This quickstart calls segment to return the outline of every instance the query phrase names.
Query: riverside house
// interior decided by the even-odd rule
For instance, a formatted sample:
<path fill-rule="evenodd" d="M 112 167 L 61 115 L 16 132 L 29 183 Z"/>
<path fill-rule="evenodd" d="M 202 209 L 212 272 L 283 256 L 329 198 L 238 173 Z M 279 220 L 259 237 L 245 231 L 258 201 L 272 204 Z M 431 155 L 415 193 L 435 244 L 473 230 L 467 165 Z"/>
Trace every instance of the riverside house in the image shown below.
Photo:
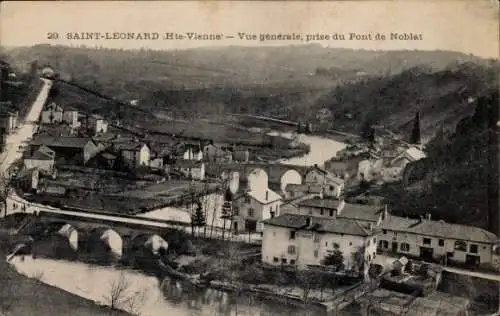
<path fill-rule="evenodd" d="M 492 263 L 494 254 L 498 240 L 497 236 L 483 229 L 476 227 L 447 223 L 441 220 L 437 221 L 431 220 L 430 214 L 426 218 L 412 219 L 390 215 L 389 214 L 380 227 L 382 231 L 379 238 L 378 247 L 380 251 L 401 254 L 410 257 L 417 257 L 426 260 L 445 260 L 445 262 L 450 262 L 463 263 L 475 265 L 488 265 Z"/>
<path fill-rule="evenodd" d="M 116 143 L 113 145 L 115 150 L 118 152 L 122 160 L 124 166 L 131 168 L 149 167 L 150 163 L 151 155 L 151 151 L 148 145 L 144 143 L 140 142 L 122 142 L 120 143 Z"/>
<path fill-rule="evenodd" d="M 308 171 L 305 176 L 304 180 L 304 184 L 310 184 L 321 185 L 323 189 L 324 196 L 339 197 L 343 194 L 344 188 L 344 180 L 337 177 L 333 174 L 315 165 L 315 166 Z"/>
<path fill-rule="evenodd" d="M 263 221 L 262 259 L 263 263 L 274 265 L 295 265 L 299 268 L 304 268 L 323 265 L 324 261 L 335 249 L 342 252 L 344 269 L 349 270 L 358 270 L 364 268 L 365 274 L 369 263 L 376 255 L 376 238 L 377 231 L 372 224 L 359 222 L 354 220 L 343 218 L 330 218 L 296 214 L 285 214 Z"/>
<path fill-rule="evenodd" d="M 263 226 L 262 221 L 279 215 L 282 198 L 279 194 L 267 188 L 263 189 L 249 190 L 246 192 L 237 196 L 233 200 L 232 230 L 238 232 L 263 232 Z"/>
<path fill-rule="evenodd" d="M 66 162 L 70 162 L 78 164 L 85 164 L 105 148 L 102 145 L 89 138 L 75 137 L 65 137 L 43 136 L 37 136 L 30 142 L 31 154 L 33 154 L 40 146 L 44 145 L 54 151 L 56 161 L 63 158 Z"/>

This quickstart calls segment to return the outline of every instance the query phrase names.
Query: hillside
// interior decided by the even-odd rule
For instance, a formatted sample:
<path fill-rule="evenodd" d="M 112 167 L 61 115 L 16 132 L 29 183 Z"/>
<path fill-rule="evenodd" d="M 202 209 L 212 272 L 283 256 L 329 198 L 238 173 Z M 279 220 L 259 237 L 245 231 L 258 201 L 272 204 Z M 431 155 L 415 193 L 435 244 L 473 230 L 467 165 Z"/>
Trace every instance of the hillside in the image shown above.
<path fill-rule="evenodd" d="M 184 118 L 220 116 L 227 113 L 245 113 L 267 115 L 295 120 L 315 120 L 317 111 L 325 107 L 333 111 L 333 118 L 328 120 L 328 127 L 351 132 L 359 132 L 360 125 L 367 121 L 384 125 L 396 131 L 403 131 L 417 109 L 421 111 L 424 137 L 430 137 L 440 125 L 451 128 L 463 117 L 472 113 L 467 100 L 486 87 L 495 85 L 498 64 L 461 53 L 441 51 L 375 51 L 329 48 L 313 45 L 270 47 L 229 47 L 166 51 L 137 50 L 133 51 L 38 45 L 25 48 L 4 49 L 3 53 L 12 64 L 21 67 L 36 59 L 39 65 L 49 64 L 57 65 L 63 77 L 116 99 L 125 101 L 138 100 L 137 108 L 165 117 Z M 103 105 L 99 111 L 118 114 L 116 108 Z"/>
<path fill-rule="evenodd" d="M 458 122 L 455 132 L 440 132 L 426 147 L 428 156 L 420 173 L 418 185 L 411 190 L 406 190 L 398 185 L 393 186 L 388 185 L 378 193 L 388 197 L 395 214 L 407 216 L 423 215 L 430 211 L 435 219 L 443 219 L 450 222 L 472 225 L 488 228 L 493 232 L 499 233 L 498 191 L 499 163 L 499 127 L 497 123 L 499 119 L 499 102 L 498 89 L 494 88 L 484 92 L 470 105 L 473 109 L 473 113 Z"/>

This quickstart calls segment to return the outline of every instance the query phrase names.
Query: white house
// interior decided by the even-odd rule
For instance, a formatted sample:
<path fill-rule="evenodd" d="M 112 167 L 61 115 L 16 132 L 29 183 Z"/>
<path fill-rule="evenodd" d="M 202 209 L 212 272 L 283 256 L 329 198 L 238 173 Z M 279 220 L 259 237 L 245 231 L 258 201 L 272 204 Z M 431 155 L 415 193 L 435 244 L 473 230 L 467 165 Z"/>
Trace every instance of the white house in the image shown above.
<path fill-rule="evenodd" d="M 74 110 L 65 110 L 63 113 L 62 121 L 73 127 L 75 127 L 79 125 L 78 118 L 78 111 Z"/>
<path fill-rule="evenodd" d="M 53 171 L 55 160 L 55 153 L 56 152 L 44 145 L 42 145 L 36 150 L 32 154 L 25 156 L 24 161 L 24 168 L 28 170 L 35 168 L 49 172 L 49 173 Z"/>
<path fill-rule="evenodd" d="M 262 221 L 279 215 L 280 213 L 280 207 L 282 199 L 280 195 L 273 191 L 267 188 L 263 190 L 254 190 L 248 191 L 234 198 L 233 203 L 233 207 L 232 230 L 237 231 L 262 232 L 263 226 Z"/>
<path fill-rule="evenodd" d="M 62 107 L 59 106 L 55 103 L 53 102 L 46 106 L 46 107 L 42 112 L 41 119 L 41 123 L 44 124 L 50 124 L 61 123 L 63 120 L 63 111 Z"/>
<path fill-rule="evenodd" d="M 262 243 L 262 262 L 273 265 L 297 265 L 299 269 L 309 266 L 318 266 L 323 264 L 323 260 L 336 249 L 341 251 L 344 259 L 343 263 L 346 270 L 358 270 L 364 268 L 375 258 L 377 241 L 376 230 L 369 224 L 365 224 L 349 219 L 335 219 L 295 214 L 284 214 L 264 221 L 264 227 Z M 359 260 L 355 259 L 357 253 Z"/>
<path fill-rule="evenodd" d="M 128 167 L 135 168 L 144 167 L 148 167 L 150 164 L 151 155 L 151 151 L 148 145 L 143 143 L 118 143 L 113 146 L 115 146 L 115 150 L 119 152 L 122 159 L 123 164 Z"/>
<path fill-rule="evenodd" d="M 201 150 L 197 150 L 193 148 L 189 148 L 184 152 L 183 157 L 183 159 L 186 160 L 194 160 L 201 161 L 203 158 L 203 153 Z"/>
<path fill-rule="evenodd" d="M 401 153 L 391 160 L 390 165 L 393 168 L 397 168 L 403 170 L 408 163 L 410 162 L 417 161 L 426 157 L 426 154 L 421 150 L 415 147 L 410 147 Z"/>
<path fill-rule="evenodd" d="M 18 113 L 8 112 L 3 112 L 5 113 L 0 113 L 0 129 L 3 129 L 5 132 L 5 134 L 9 134 L 13 132 L 17 126 Z"/>
<path fill-rule="evenodd" d="M 96 114 L 90 115 L 92 116 L 87 117 L 87 129 L 91 130 L 93 134 L 106 133 L 108 129 L 108 124 L 106 120 L 101 116 Z"/>
<path fill-rule="evenodd" d="M 202 161 L 194 160 L 177 160 L 174 165 L 173 169 L 181 173 L 188 178 L 195 180 L 205 180 L 205 165 Z"/>
<path fill-rule="evenodd" d="M 447 223 L 443 221 L 433 221 L 429 214 L 426 218 L 412 219 L 395 216 L 389 214 L 379 227 L 383 230 L 379 237 L 378 248 L 380 251 L 384 251 L 401 254 L 410 257 L 417 257 L 426 260 L 436 259 L 451 262 L 465 263 L 479 265 L 487 265 L 492 263 L 495 247 L 498 241 L 497 236 L 483 229 L 476 227 Z"/>
<path fill-rule="evenodd" d="M 323 194 L 326 196 L 339 197 L 343 194 L 344 188 L 344 180 L 335 176 L 335 175 L 315 165 L 315 166 L 308 171 L 305 176 L 304 180 L 304 184 L 320 184 L 323 188 Z"/>

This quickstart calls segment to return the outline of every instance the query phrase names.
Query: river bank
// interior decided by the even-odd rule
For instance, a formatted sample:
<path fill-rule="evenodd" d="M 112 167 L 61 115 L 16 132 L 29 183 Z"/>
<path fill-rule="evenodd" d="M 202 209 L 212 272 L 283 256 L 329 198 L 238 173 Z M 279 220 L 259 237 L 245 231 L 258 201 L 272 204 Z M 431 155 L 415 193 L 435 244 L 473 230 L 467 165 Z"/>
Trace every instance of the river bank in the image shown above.
<path fill-rule="evenodd" d="M 74 294 L 59 287 L 48 284 L 43 280 L 43 269 L 41 269 L 31 277 L 18 273 L 15 267 L 8 263 L 4 260 L 0 260 L 0 282 L 2 285 L 0 289 L 0 311 L 7 315 L 17 316 L 36 315 L 59 315 L 106 316 L 131 316 L 128 313 L 117 310 L 112 310 L 106 306 L 97 306 L 94 301 Z M 2 229 L 0 232 L 0 258 L 6 258 L 10 249 L 21 239 L 17 237 L 12 236 Z"/>

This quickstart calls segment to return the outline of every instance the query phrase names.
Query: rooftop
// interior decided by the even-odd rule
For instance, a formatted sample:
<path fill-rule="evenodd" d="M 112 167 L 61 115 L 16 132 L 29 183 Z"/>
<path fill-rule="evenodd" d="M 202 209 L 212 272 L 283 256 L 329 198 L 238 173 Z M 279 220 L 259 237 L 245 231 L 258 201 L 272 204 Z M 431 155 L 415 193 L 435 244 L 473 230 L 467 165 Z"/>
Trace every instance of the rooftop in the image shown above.
<path fill-rule="evenodd" d="M 339 185 L 344 183 L 344 180 L 338 177 L 337 177 L 332 173 L 316 165 L 312 167 L 308 172 L 312 171 L 316 171 L 324 175 L 326 179 L 334 183 L 339 184 Z"/>
<path fill-rule="evenodd" d="M 298 192 L 309 193 L 321 193 L 322 189 L 321 185 L 309 184 L 287 184 L 285 188 L 286 191 Z"/>
<path fill-rule="evenodd" d="M 333 209 L 337 210 L 341 203 L 341 201 L 337 199 L 327 198 L 313 197 L 315 198 L 308 199 L 300 202 L 299 205 L 300 206 L 320 208 Z"/>
<path fill-rule="evenodd" d="M 484 243 L 496 243 L 498 239 L 497 236 L 479 227 L 454 224 L 441 221 L 437 221 L 426 219 L 412 219 L 390 215 L 381 225 L 381 229 L 411 233 L 429 236 L 445 238 L 449 239 L 462 240 Z"/>
<path fill-rule="evenodd" d="M 140 150 L 146 144 L 142 142 L 125 142 L 121 143 L 115 143 L 114 146 L 116 150 L 126 150 L 130 151 L 135 150 Z"/>
<path fill-rule="evenodd" d="M 247 193 L 248 195 L 262 204 L 266 204 L 281 200 L 281 196 L 277 193 L 269 189 L 265 189 L 267 190 L 260 190 L 250 191 Z"/>
<path fill-rule="evenodd" d="M 24 158 L 27 159 L 46 160 L 53 160 L 55 156 L 55 152 L 46 146 L 45 145 L 41 145 L 36 151 L 34 151 L 32 155 L 28 155 Z"/>
<path fill-rule="evenodd" d="M 345 203 L 344 206 L 339 214 L 337 214 L 337 217 L 342 218 L 347 218 L 356 220 L 376 222 L 379 218 L 382 212 L 383 212 L 383 208 L 380 206 L 361 204 Z"/>
<path fill-rule="evenodd" d="M 341 218 L 334 219 L 332 218 L 317 217 L 305 215 L 293 214 L 286 214 L 263 221 L 264 224 L 268 225 L 298 229 L 315 231 L 329 233 L 344 234 L 367 237 L 372 235 L 370 228 L 354 220 Z M 309 226 L 306 226 L 308 218 L 311 221 Z"/>
<path fill-rule="evenodd" d="M 84 148 L 91 140 L 90 138 L 74 137 L 66 137 L 44 136 L 36 136 L 29 144 L 37 146 L 41 145 L 45 145 L 49 147 L 56 147 L 77 148 Z"/>

